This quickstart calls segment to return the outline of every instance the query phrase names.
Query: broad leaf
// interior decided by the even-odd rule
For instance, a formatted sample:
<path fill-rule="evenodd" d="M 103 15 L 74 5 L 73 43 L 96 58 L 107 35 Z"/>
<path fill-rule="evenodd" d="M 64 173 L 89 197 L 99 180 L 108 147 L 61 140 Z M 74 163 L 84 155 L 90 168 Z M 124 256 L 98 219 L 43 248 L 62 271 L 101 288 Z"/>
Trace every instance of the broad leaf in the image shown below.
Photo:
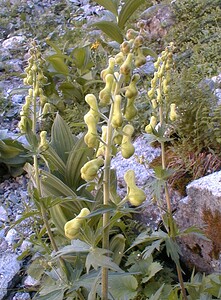
<path fill-rule="evenodd" d="M 66 123 L 59 114 L 57 114 L 53 124 L 52 126 L 51 135 L 51 145 L 57 153 L 62 160 L 66 163 L 67 158 L 77 139 L 77 138 L 73 136 L 70 129 Z"/>
<path fill-rule="evenodd" d="M 94 23 L 93 22 L 92 26 L 95 26 L 101 30 L 105 33 L 113 40 L 119 43 L 120 45 L 123 41 L 123 36 L 121 32 L 121 30 L 118 26 L 118 25 L 110 21 L 102 21 Z"/>
<path fill-rule="evenodd" d="M 118 24 L 121 29 L 123 29 L 125 24 L 127 21 L 139 7 L 142 4 L 146 2 L 146 0 L 127 0 L 123 6 L 120 12 L 118 20 Z"/>
<path fill-rule="evenodd" d="M 83 94 L 81 89 L 79 85 L 71 83 L 72 82 L 64 82 L 59 85 L 59 90 L 61 90 L 64 98 L 68 99 L 69 100 L 74 100 L 74 97 L 79 103 L 83 98 Z"/>
<path fill-rule="evenodd" d="M 102 6 L 107 10 L 111 12 L 116 16 L 118 15 L 118 1 L 114 0 L 93 0 L 97 3 Z"/>
<path fill-rule="evenodd" d="M 54 256 L 56 258 L 60 256 L 63 256 L 75 253 L 80 252 L 86 253 L 90 251 L 90 245 L 82 241 L 77 239 L 78 240 L 72 240 L 71 245 L 66 246 L 59 250 L 59 252 L 58 250 Z"/>
<path fill-rule="evenodd" d="M 65 56 L 61 54 L 54 54 L 47 58 L 47 59 L 51 64 L 55 70 L 59 73 L 67 76 L 69 73 L 69 69 L 67 65 L 64 60 Z"/>
<path fill-rule="evenodd" d="M 115 275 L 117 276 L 111 276 L 109 277 L 109 281 L 108 283 L 110 287 L 110 293 L 115 300 L 132 299 L 137 296 L 137 293 L 138 283 L 135 277 L 131 275 L 119 276 Z"/>
<path fill-rule="evenodd" d="M 85 68 L 88 63 L 90 56 L 89 48 L 87 47 L 82 47 L 80 48 L 75 48 L 72 53 L 73 53 L 74 57 L 74 62 L 77 68 L 81 70 Z"/>

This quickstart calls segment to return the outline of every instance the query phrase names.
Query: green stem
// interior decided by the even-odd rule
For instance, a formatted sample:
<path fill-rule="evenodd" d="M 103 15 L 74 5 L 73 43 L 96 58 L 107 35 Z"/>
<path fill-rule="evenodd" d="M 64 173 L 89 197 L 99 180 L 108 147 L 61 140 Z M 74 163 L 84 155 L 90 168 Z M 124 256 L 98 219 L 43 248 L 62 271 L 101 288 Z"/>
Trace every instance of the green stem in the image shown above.
<path fill-rule="evenodd" d="M 168 188 L 167 182 L 166 181 L 165 188 L 165 193 L 167 209 L 168 219 L 168 233 L 173 240 L 175 241 L 176 237 L 175 238 L 174 226 L 174 222 L 173 218 L 172 211 L 171 201 Z M 176 263 L 176 267 L 177 271 L 178 279 L 179 280 L 182 293 L 183 297 L 184 300 L 188 300 L 187 297 L 183 279 L 182 272 L 180 265 Z M 165 170 L 166 168 L 166 160 L 165 147 L 165 143 L 163 140 L 161 143 L 161 157 L 162 169 Z M 162 103 L 159 108 L 159 112 L 160 124 L 162 126 L 164 121 L 163 118 L 163 110 Z"/>
<path fill-rule="evenodd" d="M 103 203 L 104 205 L 108 205 L 110 200 L 110 175 L 111 165 L 112 151 L 112 147 L 113 129 L 111 123 L 113 112 L 113 103 L 112 103 L 107 124 L 107 132 L 105 158 L 104 164 L 103 185 Z M 103 216 L 103 248 L 109 250 L 109 226 L 108 226 L 110 219 L 110 213 L 104 213 Z M 102 300 L 108 300 L 108 269 L 104 267 L 102 269 Z M 118 94 L 122 84 L 124 80 L 124 76 L 121 75 L 116 85 L 115 91 L 114 92 L 113 97 Z"/>
<path fill-rule="evenodd" d="M 44 206 L 42 202 L 40 202 L 40 210 L 45 227 L 47 231 L 50 242 L 54 251 L 58 252 L 58 248 L 52 233 L 50 225 L 48 219 L 47 215 L 47 211 Z M 37 84 L 37 78 L 35 73 L 33 76 L 34 77 L 33 82 L 33 103 L 32 124 L 32 130 L 33 134 L 36 134 L 37 128 L 37 113 L 38 115 L 37 108 L 37 97 L 36 97 L 34 92 L 36 88 Z M 33 157 L 34 163 L 34 167 L 36 186 L 40 199 L 42 196 L 40 180 L 40 175 L 38 165 L 38 159 L 37 154 L 34 154 Z M 65 261 L 60 256 L 59 260 L 61 267 L 66 274 L 67 274 L 67 269 L 65 265 Z"/>

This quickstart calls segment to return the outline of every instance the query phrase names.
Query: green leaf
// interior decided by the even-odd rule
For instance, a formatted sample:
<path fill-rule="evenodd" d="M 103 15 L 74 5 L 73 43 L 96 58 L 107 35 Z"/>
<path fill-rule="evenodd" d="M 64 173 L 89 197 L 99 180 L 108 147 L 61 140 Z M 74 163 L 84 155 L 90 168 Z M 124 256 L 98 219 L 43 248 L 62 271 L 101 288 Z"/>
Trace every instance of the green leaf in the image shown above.
<path fill-rule="evenodd" d="M 77 239 L 78 240 L 73 240 L 71 241 L 71 245 L 66 246 L 62 248 L 58 251 L 55 253 L 54 258 L 71 254 L 80 252 L 84 253 L 88 253 L 90 250 L 90 245 L 82 241 Z"/>
<path fill-rule="evenodd" d="M 28 275 L 29 275 L 36 280 L 40 280 L 45 271 L 43 265 L 42 266 L 43 260 L 42 262 L 42 257 L 37 257 L 29 266 L 27 270 Z"/>
<path fill-rule="evenodd" d="M 80 48 L 75 48 L 72 53 L 73 53 L 74 57 L 74 62 L 77 68 L 81 70 L 85 68 L 88 63 L 90 56 L 90 52 L 88 47 L 82 47 Z"/>
<path fill-rule="evenodd" d="M 148 245 L 142 253 L 143 258 L 145 259 L 151 255 L 156 248 L 159 252 L 160 250 L 160 246 L 164 240 L 162 239 L 158 239 L 160 240 L 153 241 L 149 247 Z"/>
<path fill-rule="evenodd" d="M 159 300 L 161 295 L 161 293 L 164 287 L 164 283 L 157 291 L 156 293 L 149 298 L 149 300 Z"/>
<path fill-rule="evenodd" d="M 45 159 L 47 164 L 52 172 L 54 171 L 58 171 L 63 177 L 65 174 L 65 165 L 63 161 L 60 157 L 52 147 L 53 146 L 49 145 L 48 149 L 45 151 L 41 153 L 41 157 L 42 155 L 43 159 Z"/>
<path fill-rule="evenodd" d="M 133 276 L 131 275 L 119 276 L 115 275 L 117 276 L 110 276 L 109 279 L 108 283 L 110 287 L 110 293 L 115 300 L 132 299 L 137 296 L 138 291 L 137 293 L 138 284 L 137 279 Z"/>
<path fill-rule="evenodd" d="M 113 40 L 119 43 L 120 45 L 123 41 L 123 36 L 121 32 L 121 30 L 118 25 L 110 21 L 101 21 L 99 22 L 93 23 L 92 26 L 96 26 L 97 27 L 105 33 Z"/>
<path fill-rule="evenodd" d="M 166 249 L 166 250 L 168 257 L 171 257 L 172 259 L 175 263 L 175 264 L 179 266 L 180 262 L 179 264 L 179 259 L 180 253 L 181 255 L 180 249 L 178 245 L 173 239 L 168 237 L 165 241 Z"/>
<path fill-rule="evenodd" d="M 59 114 L 57 114 L 53 123 L 51 133 L 51 145 L 57 153 L 60 158 L 66 163 L 67 158 L 74 145 L 77 140 L 77 138 L 73 136 L 69 127 Z"/>
<path fill-rule="evenodd" d="M 61 54 L 56 54 L 49 56 L 47 59 L 51 64 L 53 67 L 57 72 L 66 76 L 69 75 L 69 69 L 67 65 L 64 60 L 64 58 L 68 58 L 67 57 Z"/>
<path fill-rule="evenodd" d="M 39 300 L 63 300 L 64 298 L 64 289 L 60 289 L 62 288 L 55 290 L 48 293 L 43 293 L 45 294 L 41 296 L 41 292 L 40 291 L 40 296 L 38 296 L 34 299 Z"/>
<path fill-rule="evenodd" d="M 151 278 L 155 276 L 155 274 L 159 272 L 161 269 L 162 271 L 162 267 L 161 264 L 157 262 L 153 262 L 153 264 L 152 262 L 148 268 L 148 275 L 149 275 L 148 277 L 144 277 L 142 280 L 143 284 L 144 283 L 148 282 Z"/>
<path fill-rule="evenodd" d="M 117 264 L 114 263 L 111 258 L 111 257 L 104 255 L 110 253 L 110 251 L 105 249 L 97 248 L 91 248 L 91 249 L 86 259 L 86 263 L 85 264 L 87 272 L 88 273 L 90 269 L 91 265 L 96 271 L 99 267 L 104 267 L 115 271 L 122 272 L 122 271 Z"/>
<path fill-rule="evenodd" d="M 111 12 L 116 16 L 118 15 L 118 1 L 110 0 L 106 1 L 108 0 L 93 0 L 97 3 L 102 6 L 107 10 Z"/>
<path fill-rule="evenodd" d="M 145 0 L 127 0 L 123 6 L 120 12 L 118 19 L 118 26 L 122 29 L 123 29 L 125 24 L 127 21 L 139 7 L 141 4 L 145 3 Z"/>
<path fill-rule="evenodd" d="M 79 102 L 81 102 L 83 98 L 83 94 L 81 89 L 79 85 L 71 83 L 72 82 L 64 82 L 59 85 L 59 90 L 61 90 L 64 97 L 65 98 L 69 100 L 71 99 L 72 101 L 74 98 Z"/>
<path fill-rule="evenodd" d="M 158 57 L 157 53 L 155 52 L 151 49 L 147 47 L 142 47 L 143 54 L 146 56 L 151 56 L 157 59 Z"/>

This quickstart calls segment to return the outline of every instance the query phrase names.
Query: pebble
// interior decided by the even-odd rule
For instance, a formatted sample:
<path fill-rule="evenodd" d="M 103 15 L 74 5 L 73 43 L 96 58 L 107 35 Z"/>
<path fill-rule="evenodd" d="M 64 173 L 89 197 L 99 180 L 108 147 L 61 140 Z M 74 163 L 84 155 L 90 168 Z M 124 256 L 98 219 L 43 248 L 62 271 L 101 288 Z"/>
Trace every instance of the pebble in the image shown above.
<path fill-rule="evenodd" d="M 0 206 L 0 221 L 5 222 L 9 221 L 8 220 L 8 214 L 4 207 L 2 206 Z"/>
<path fill-rule="evenodd" d="M 3 40 L 2 46 L 3 48 L 8 49 L 17 49 L 19 47 L 25 42 L 26 38 L 25 36 L 14 36 L 9 38 L 4 41 Z"/>

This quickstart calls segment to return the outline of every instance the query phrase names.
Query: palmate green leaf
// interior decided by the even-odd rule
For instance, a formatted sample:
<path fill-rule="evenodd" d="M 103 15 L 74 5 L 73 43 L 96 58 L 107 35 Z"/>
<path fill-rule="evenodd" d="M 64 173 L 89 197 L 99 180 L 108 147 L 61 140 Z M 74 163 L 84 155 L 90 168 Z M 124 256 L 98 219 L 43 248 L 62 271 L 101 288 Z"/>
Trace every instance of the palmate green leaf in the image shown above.
<path fill-rule="evenodd" d="M 171 257 L 172 259 L 175 263 L 175 264 L 179 266 L 180 265 L 179 258 L 181 254 L 181 251 L 177 243 L 171 238 L 169 237 L 165 240 L 166 250 L 168 257 Z"/>
<path fill-rule="evenodd" d="M 46 293 L 46 289 L 44 289 L 44 296 L 43 294 L 42 296 L 40 291 L 40 295 L 33 299 L 38 300 L 63 300 L 64 298 L 64 294 L 65 290 L 62 288 L 60 288 L 53 291 L 49 291 L 51 292 Z"/>
<path fill-rule="evenodd" d="M 118 275 L 120 276 L 115 275 L 117 276 L 110 276 L 109 278 L 108 285 L 110 286 L 109 290 L 111 295 L 112 295 L 113 299 L 118 300 L 125 300 L 132 299 L 137 296 L 138 292 L 137 290 L 138 286 L 138 284 L 137 280 L 134 276 L 130 275 L 124 275 L 126 276 Z"/>
<path fill-rule="evenodd" d="M 97 3 L 102 6 L 107 10 L 111 12 L 116 16 L 118 15 L 118 5 L 119 1 L 117 0 L 118 1 L 114 0 L 93 0 Z"/>
<path fill-rule="evenodd" d="M 159 240 L 164 240 L 168 238 L 168 234 L 160 230 L 153 232 L 151 235 L 148 230 L 145 232 L 143 232 L 140 234 L 138 236 L 134 241 L 131 246 L 128 250 L 140 244 L 154 241 Z"/>
<path fill-rule="evenodd" d="M 146 2 L 146 0 L 127 0 L 123 6 L 119 14 L 118 19 L 118 26 L 122 29 L 123 29 L 125 24 L 127 21 L 139 7 L 142 4 Z"/>
<path fill-rule="evenodd" d="M 77 140 L 77 138 L 73 136 L 69 127 L 59 114 L 57 114 L 53 123 L 51 133 L 51 143 L 50 143 L 53 148 L 57 153 L 60 158 L 66 163 L 69 153 Z"/>
<path fill-rule="evenodd" d="M 122 272 L 122 271 L 117 264 L 112 261 L 111 257 L 106 256 L 106 254 L 110 253 L 110 251 L 105 249 L 97 248 L 91 248 L 89 254 L 87 255 L 86 262 L 85 264 L 87 273 L 89 272 L 91 266 L 96 270 L 100 267 L 104 267 L 115 271 Z"/>
<path fill-rule="evenodd" d="M 149 300 L 160 300 L 161 293 L 164 287 L 164 283 L 157 291 L 156 293 L 149 298 Z"/>
<path fill-rule="evenodd" d="M 153 254 L 151 253 L 153 253 L 155 249 L 159 251 L 160 251 L 160 246 L 164 240 L 163 239 L 159 239 L 159 240 L 154 241 L 150 244 L 152 245 L 147 246 L 143 252 L 142 253 L 142 257 L 145 259 L 151 255 Z"/>
<path fill-rule="evenodd" d="M 161 269 L 162 271 L 162 267 L 160 263 L 156 262 L 152 262 L 148 268 L 148 277 L 144 277 L 142 280 L 143 284 L 144 283 L 148 282 L 151 278 L 155 276 L 155 274 L 159 272 Z"/>
<path fill-rule="evenodd" d="M 95 26 L 101 30 L 106 34 L 113 40 L 119 43 L 120 45 L 123 41 L 123 35 L 121 31 L 121 30 L 117 24 L 110 21 L 99 21 L 101 22 L 96 22 L 91 25 L 94 26 Z"/>

